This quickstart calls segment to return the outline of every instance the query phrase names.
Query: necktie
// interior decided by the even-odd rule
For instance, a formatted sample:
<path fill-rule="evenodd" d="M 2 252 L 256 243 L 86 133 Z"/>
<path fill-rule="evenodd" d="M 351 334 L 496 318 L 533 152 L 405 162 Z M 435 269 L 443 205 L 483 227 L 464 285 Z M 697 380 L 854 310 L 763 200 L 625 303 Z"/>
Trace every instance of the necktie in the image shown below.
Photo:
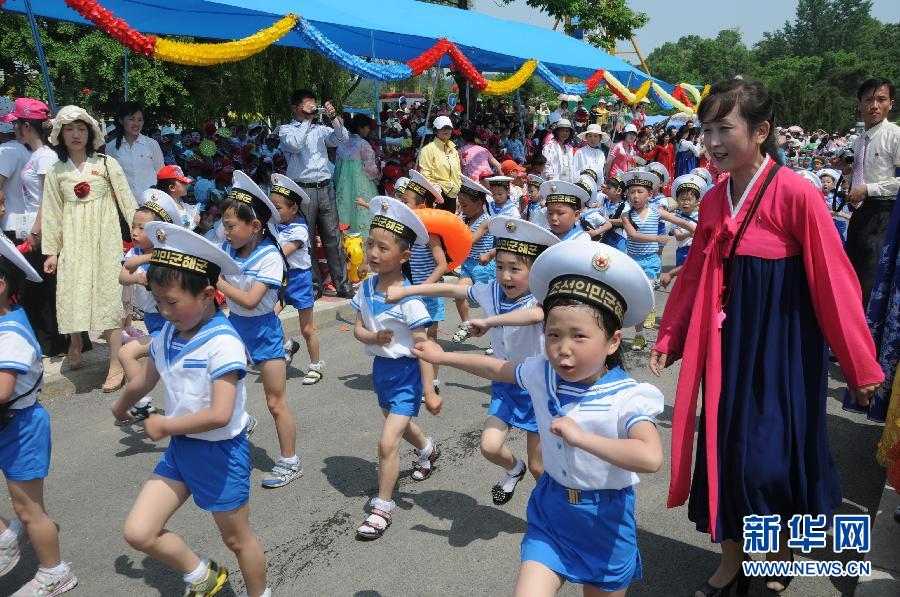
<path fill-rule="evenodd" d="M 864 184 L 863 176 L 865 156 L 868 139 L 867 135 L 864 132 L 863 138 L 858 151 L 855 156 L 855 160 L 852 169 L 851 188 L 855 188 L 860 185 Z"/>

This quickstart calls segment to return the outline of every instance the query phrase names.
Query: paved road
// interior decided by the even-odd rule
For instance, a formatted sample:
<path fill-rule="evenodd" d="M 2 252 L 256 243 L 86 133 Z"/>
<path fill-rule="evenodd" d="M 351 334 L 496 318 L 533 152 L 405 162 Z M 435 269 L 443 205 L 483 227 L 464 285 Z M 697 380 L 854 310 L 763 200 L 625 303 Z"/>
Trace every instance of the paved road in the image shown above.
<path fill-rule="evenodd" d="M 419 422 L 445 451 L 434 476 L 419 484 L 408 477 L 412 454 L 405 445 L 395 521 L 383 539 L 371 544 L 355 540 L 354 529 L 364 517 L 363 507 L 376 488 L 377 439 L 382 421 L 371 387 L 371 364 L 347 326 L 340 323 L 320 329 L 327 370 L 325 380 L 311 388 L 301 386 L 302 372 L 289 369 L 288 392 L 299 426 L 300 449 L 306 476 L 283 489 L 263 490 L 257 485 L 277 455 L 274 430 L 257 376 L 248 376 L 249 408 L 262 422 L 253 438 L 252 524 L 267 552 L 270 582 L 278 596 L 328 596 L 509 595 L 518 569 L 519 542 L 526 527 L 525 506 L 534 481 L 528 478 L 508 505 L 493 507 L 488 491 L 499 472 L 479 455 L 478 439 L 488 400 L 488 383 L 463 373 L 443 370 L 445 406 L 439 418 L 424 413 Z M 47 487 L 49 509 L 60 525 L 64 557 L 72 562 L 81 582 L 74 595 L 181 595 L 180 575 L 131 549 L 121 537 L 121 525 L 141 485 L 152 470 L 164 447 L 150 442 L 140 429 L 124 430 L 113 425 L 109 409 L 112 397 L 94 392 L 49 400 L 54 436 L 53 466 Z M 686 508 L 664 508 L 668 478 L 668 462 L 660 473 L 642 477 L 637 500 L 645 579 L 632 585 L 631 595 L 687 595 L 715 569 L 718 551 L 686 518 Z M 879 428 L 839 410 L 840 382 L 831 381 L 829 431 L 845 494 L 843 512 L 875 513 L 885 474 L 872 460 Z M 212 518 L 189 503 L 169 525 L 193 546 L 236 570 L 236 561 L 220 542 Z M 799 579 L 790 587 L 787 596 L 851 595 L 855 581 L 844 579 Z M 658 381 L 668 405 L 659 423 L 668 453 L 676 368 Z M 31 550 L 17 570 L 0 581 L 0 596 L 7 595 L 32 575 L 36 564 Z M 633 375 L 640 381 L 651 381 L 644 355 L 631 361 Z M 486 340 L 454 346 L 441 334 L 446 348 L 480 351 Z M 514 452 L 524 454 L 524 435 L 512 435 Z M 581 595 L 580 589 L 568 585 L 561 595 Z M 237 572 L 232 585 L 238 595 L 243 588 Z M 754 594 L 763 595 L 762 583 L 756 582 Z M 831 559 L 828 553 L 813 553 L 814 558 Z"/>

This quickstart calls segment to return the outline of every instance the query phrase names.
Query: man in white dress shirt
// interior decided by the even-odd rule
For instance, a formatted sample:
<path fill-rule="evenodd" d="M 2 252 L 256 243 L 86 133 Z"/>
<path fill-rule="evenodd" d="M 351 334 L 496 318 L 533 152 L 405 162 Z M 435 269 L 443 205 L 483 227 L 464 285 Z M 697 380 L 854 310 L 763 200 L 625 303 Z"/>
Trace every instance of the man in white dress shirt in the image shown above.
<path fill-rule="evenodd" d="M 337 296 L 352 297 L 352 292 L 347 277 L 345 256 L 340 237 L 338 212 L 327 151 L 329 147 L 335 147 L 349 140 L 349 135 L 331 102 L 324 102 L 324 121 L 330 121 L 330 126 L 313 123 L 314 118 L 318 112 L 316 95 L 309 90 L 297 90 L 291 95 L 290 106 L 294 121 L 279 128 L 280 149 L 287 159 L 286 175 L 303 188 L 311 200 L 305 211 L 311 239 L 318 233 L 324 247 L 329 270 Z M 323 293 L 323 285 L 318 267 L 313 267 L 316 298 Z M 317 263 L 315 242 L 310 242 L 308 247 L 313 263 Z"/>
<path fill-rule="evenodd" d="M 863 82 L 858 91 L 858 108 L 864 123 L 865 131 L 853 144 L 854 158 L 850 191 L 847 198 L 848 202 L 858 206 L 851 217 L 847 232 L 846 251 L 860 281 L 864 308 L 868 305 L 878 267 L 900 184 L 900 128 L 887 118 L 894 105 L 895 86 L 887 79 L 876 77 Z"/>

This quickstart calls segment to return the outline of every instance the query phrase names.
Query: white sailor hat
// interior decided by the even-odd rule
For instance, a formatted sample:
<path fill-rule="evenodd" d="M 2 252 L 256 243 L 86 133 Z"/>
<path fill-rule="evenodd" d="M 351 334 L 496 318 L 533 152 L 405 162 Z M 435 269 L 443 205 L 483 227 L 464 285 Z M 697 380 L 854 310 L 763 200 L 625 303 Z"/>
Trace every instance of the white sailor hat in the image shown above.
<path fill-rule="evenodd" d="M 599 180 L 598 172 L 593 168 L 584 168 L 578 175 L 587 175 L 591 177 L 595 182 Z"/>
<path fill-rule="evenodd" d="M 659 176 L 647 170 L 640 169 L 621 173 L 621 179 L 626 189 L 632 186 L 643 186 L 651 189 L 659 187 L 661 182 Z"/>
<path fill-rule="evenodd" d="M 820 180 L 822 176 L 830 176 L 836 183 L 840 179 L 841 175 L 840 172 L 835 169 L 829 168 L 822 168 L 818 173 Z"/>
<path fill-rule="evenodd" d="M 796 172 L 802 177 L 812 183 L 821 193 L 822 189 L 822 184 L 820 179 L 818 175 L 808 170 L 800 170 Z"/>
<path fill-rule="evenodd" d="M 480 199 L 486 197 L 491 197 L 492 195 L 490 190 L 476 181 L 466 176 L 461 176 L 461 187 L 460 192 L 473 196 Z"/>
<path fill-rule="evenodd" d="M 488 232 L 496 238 L 495 248 L 499 251 L 504 251 L 533 258 L 541 254 L 545 249 L 558 243 L 558 237 L 547 229 L 531 222 L 506 216 L 495 216 L 489 222 Z"/>
<path fill-rule="evenodd" d="M 0 234 L 0 273 L 10 276 L 16 279 L 24 273 L 24 278 L 32 282 L 41 282 L 42 278 L 38 273 L 27 261 L 23 255 L 13 243 L 4 235 Z"/>
<path fill-rule="evenodd" d="M 154 246 L 150 261 L 151 265 L 167 267 L 204 276 L 214 285 L 220 275 L 231 275 L 239 273 L 239 266 L 227 253 L 205 238 L 181 226 L 162 222 L 150 222 L 143 228 Z"/>
<path fill-rule="evenodd" d="M 416 170 L 409 170 L 409 181 L 405 187 L 406 190 L 410 190 L 426 199 L 430 193 L 439 203 L 442 199 L 441 189 L 432 183 Z"/>
<path fill-rule="evenodd" d="M 532 174 L 528 174 L 528 184 L 539 187 L 546 181 L 542 177 Z"/>
<path fill-rule="evenodd" d="M 239 201 L 250 206 L 262 222 L 264 224 L 280 224 L 280 217 L 277 210 L 268 197 L 250 177 L 242 171 L 236 170 L 233 175 L 233 184 L 232 189 L 228 194 L 226 199 Z"/>
<path fill-rule="evenodd" d="M 651 162 L 642 167 L 642 169 L 649 171 L 655 174 L 660 178 L 662 187 L 667 186 L 671 178 L 667 168 L 662 163 L 656 162 Z"/>
<path fill-rule="evenodd" d="M 682 189 L 690 189 L 695 190 L 701 199 L 709 187 L 704 179 L 698 175 L 690 174 L 686 174 L 676 178 L 673 182 L 672 187 L 672 197 L 676 198 Z"/>
<path fill-rule="evenodd" d="M 181 222 L 181 215 L 173 198 L 167 193 L 161 190 L 151 188 L 144 191 L 137 202 L 140 208 L 148 209 L 158 216 L 162 222 L 170 223 L 177 222 Z"/>
<path fill-rule="evenodd" d="M 698 167 L 691 170 L 690 173 L 698 176 L 705 180 L 708 186 L 713 186 L 714 182 L 712 174 L 705 168 L 701 167 Z"/>
<path fill-rule="evenodd" d="M 579 178 L 576 184 L 589 193 L 589 199 L 585 202 L 589 202 L 596 192 L 597 188 L 596 178 L 587 173 L 582 173 Z"/>
<path fill-rule="evenodd" d="M 396 180 L 394 185 L 394 189 L 402 192 L 406 187 L 409 182 L 409 178 L 405 177 L 401 177 Z"/>
<path fill-rule="evenodd" d="M 371 226 L 385 229 L 396 234 L 411 244 L 424 245 L 428 243 L 428 232 L 420 218 L 404 202 L 385 196 L 376 196 L 368 204 L 373 215 Z"/>
<path fill-rule="evenodd" d="M 654 291 L 640 266 L 625 254 L 609 246 L 596 243 L 560 243 L 543 252 L 535 261 L 530 271 L 529 286 L 537 301 L 543 305 L 555 297 L 571 298 L 605 309 L 613 315 L 622 328 L 639 324 L 655 306 Z"/>
<path fill-rule="evenodd" d="M 560 203 L 568 205 L 576 210 L 580 210 L 587 202 L 590 198 L 590 194 L 581 186 L 568 182 L 557 180 L 551 180 L 543 183 L 540 188 L 540 193 L 546 204 L 555 203 Z"/>
<path fill-rule="evenodd" d="M 509 186 L 513 179 L 512 177 L 502 175 L 498 175 L 485 178 L 484 181 L 490 186 Z"/>
<path fill-rule="evenodd" d="M 276 173 L 271 176 L 272 193 L 282 196 L 302 208 L 308 206 L 311 200 L 305 191 L 290 178 L 281 174 Z"/>

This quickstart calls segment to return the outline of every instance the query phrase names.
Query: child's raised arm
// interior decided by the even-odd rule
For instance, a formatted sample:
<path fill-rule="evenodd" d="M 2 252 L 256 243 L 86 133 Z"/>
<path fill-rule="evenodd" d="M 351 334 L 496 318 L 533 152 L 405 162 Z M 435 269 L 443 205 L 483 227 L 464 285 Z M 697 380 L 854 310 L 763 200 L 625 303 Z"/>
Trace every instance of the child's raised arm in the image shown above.
<path fill-rule="evenodd" d="M 480 240 L 487 232 L 489 228 L 489 219 L 486 219 L 472 235 L 472 243 L 474 244 Z"/>
<path fill-rule="evenodd" d="M 152 358 L 148 358 L 145 365 L 140 370 L 139 374 L 132 379 L 130 379 L 125 387 L 121 396 L 112 404 L 111 409 L 116 419 L 120 421 L 128 421 L 132 418 L 128 411 L 139 399 L 151 392 L 159 380 L 159 374 L 155 366 L 155 362 Z"/>
<path fill-rule="evenodd" d="M 249 290 L 245 291 L 239 289 L 231 284 L 221 276 L 216 287 L 225 297 L 231 299 L 240 306 L 246 309 L 254 309 L 262 300 L 269 288 L 265 283 L 258 281 L 254 282 Z"/>
<path fill-rule="evenodd" d="M 693 233 L 696 228 L 696 223 L 686 219 L 683 219 L 666 211 L 659 210 L 659 217 L 661 219 Z"/>
<path fill-rule="evenodd" d="M 417 342 L 412 351 L 417 358 L 427 361 L 436 365 L 444 365 L 463 370 L 485 379 L 508 383 L 516 383 L 515 369 L 518 363 L 497 359 L 489 356 L 468 354 L 456 352 L 445 352 L 436 342 L 430 341 Z"/>
<path fill-rule="evenodd" d="M 477 336 L 482 336 L 489 328 L 506 326 L 515 327 L 519 327 L 537 324 L 543 322 L 543 310 L 539 305 L 525 309 L 520 309 L 500 315 L 496 315 L 485 318 L 475 319 L 470 319 L 468 322 L 470 330 Z"/>
<path fill-rule="evenodd" d="M 286 258 L 296 251 L 304 247 L 304 242 L 297 240 L 295 241 L 289 241 L 284 243 L 280 245 L 283 254 Z"/>
<path fill-rule="evenodd" d="M 668 241 L 668 236 L 663 236 L 651 235 L 638 232 L 629 218 L 623 218 L 622 220 L 623 226 L 629 238 L 638 242 L 653 242 L 665 245 Z"/>
<path fill-rule="evenodd" d="M 140 255 L 134 255 L 125 260 L 123 267 L 129 271 L 133 273 L 141 266 L 150 263 L 151 255 L 149 254 L 144 254 Z"/>
<path fill-rule="evenodd" d="M 398 286 L 391 286 L 386 290 L 386 303 L 395 303 L 411 296 L 419 296 L 442 297 L 457 299 L 463 299 L 467 298 L 468 286 L 459 284 L 439 283 L 425 283 L 420 285 Z"/>
<path fill-rule="evenodd" d="M 146 285 L 147 281 L 146 272 L 139 270 L 129 270 L 127 266 L 123 265 L 119 272 L 118 281 L 120 285 L 125 286 L 138 285 L 136 284 Z"/>
<path fill-rule="evenodd" d="M 628 432 L 628 439 L 611 438 L 586 432 L 571 417 L 557 417 L 551 422 L 550 431 L 564 439 L 569 445 L 583 450 L 617 467 L 638 473 L 656 473 L 662 465 L 663 453 L 660 438 L 655 425 L 647 420 L 634 424 Z"/>

